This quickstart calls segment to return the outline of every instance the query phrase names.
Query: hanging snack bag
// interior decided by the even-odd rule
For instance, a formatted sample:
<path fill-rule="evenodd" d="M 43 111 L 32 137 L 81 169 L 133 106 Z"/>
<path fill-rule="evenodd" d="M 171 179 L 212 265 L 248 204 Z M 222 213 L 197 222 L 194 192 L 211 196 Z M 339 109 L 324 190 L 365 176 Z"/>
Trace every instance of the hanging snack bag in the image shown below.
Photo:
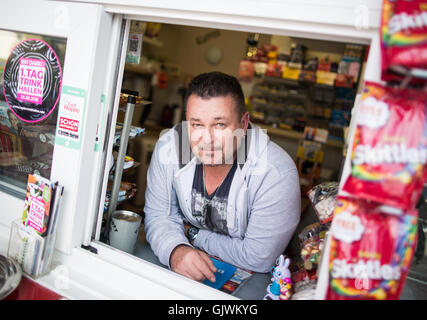
<path fill-rule="evenodd" d="M 300 244 L 301 250 L 301 256 L 304 266 L 305 270 L 312 270 L 317 268 L 324 246 L 324 242 L 326 237 L 326 233 L 329 227 L 318 223 L 314 223 L 305 227 L 298 236 Z"/>
<path fill-rule="evenodd" d="M 408 70 L 412 68 L 427 69 L 427 0 L 384 0 L 383 4 L 381 24 L 381 29 L 382 73 L 383 80 L 388 81 L 402 79 L 402 75 L 394 74 L 390 71 L 398 69 Z"/>
<path fill-rule="evenodd" d="M 414 208 L 420 195 L 427 173 L 426 167 L 427 153 L 427 139 L 426 110 L 427 92 L 408 89 L 391 88 L 370 82 L 366 82 L 357 114 L 355 133 L 352 149 L 351 162 L 351 173 L 343 185 L 343 190 L 356 197 L 377 202 L 406 211 Z"/>
<path fill-rule="evenodd" d="M 417 212 L 413 211 L 399 216 L 381 213 L 376 205 L 372 203 L 340 197 L 337 203 L 331 228 L 329 275 L 329 285 L 326 298 L 334 300 L 341 299 L 371 299 L 390 300 L 399 299 L 412 259 L 416 243 L 417 231 Z"/>
<path fill-rule="evenodd" d="M 332 219 L 333 212 L 335 207 L 336 199 L 338 193 L 339 185 L 337 182 L 327 182 L 314 186 L 307 194 L 309 199 L 317 215 L 319 220 L 322 224 L 330 222 Z"/>

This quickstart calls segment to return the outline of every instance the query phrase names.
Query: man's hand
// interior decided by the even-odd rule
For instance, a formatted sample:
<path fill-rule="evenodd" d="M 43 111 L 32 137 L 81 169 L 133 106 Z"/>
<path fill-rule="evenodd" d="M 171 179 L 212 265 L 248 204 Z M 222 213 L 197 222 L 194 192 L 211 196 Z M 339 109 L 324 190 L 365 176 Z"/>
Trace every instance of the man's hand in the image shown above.
<path fill-rule="evenodd" d="M 217 281 L 216 280 L 214 274 L 217 270 L 212 261 L 207 254 L 202 251 L 192 248 L 186 245 L 179 245 L 171 252 L 170 263 L 171 269 L 175 272 L 197 281 L 202 281 L 206 278 L 213 282 Z"/>

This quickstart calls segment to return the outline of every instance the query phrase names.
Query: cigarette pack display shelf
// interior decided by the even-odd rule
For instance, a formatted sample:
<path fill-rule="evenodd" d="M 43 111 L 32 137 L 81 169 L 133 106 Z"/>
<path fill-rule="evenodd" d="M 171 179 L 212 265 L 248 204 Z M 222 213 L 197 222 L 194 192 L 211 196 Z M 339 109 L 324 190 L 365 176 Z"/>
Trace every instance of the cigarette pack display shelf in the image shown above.
<path fill-rule="evenodd" d="M 139 94 L 136 92 L 127 91 L 126 89 L 126 93 L 121 93 L 120 97 L 120 101 L 119 105 L 120 107 L 120 111 L 126 111 L 128 107 L 129 99 L 129 97 L 133 97 L 135 98 L 135 102 L 134 105 L 137 106 L 144 106 L 152 103 L 151 102 L 151 101 L 144 100 L 143 98 L 137 95 L 133 95 L 132 93 Z"/>
<path fill-rule="evenodd" d="M 332 138 L 342 141 L 342 128 L 346 126 L 341 124 L 340 119 L 348 119 L 348 112 L 353 106 L 356 86 L 347 84 L 344 80 L 350 75 L 344 64 L 350 62 L 354 63 L 360 61 L 361 56 L 352 55 L 347 47 L 342 61 L 337 71 L 329 72 L 330 69 L 325 66 L 316 70 L 306 69 L 297 70 L 301 72 L 301 75 L 295 79 L 287 77 L 284 71 L 281 76 L 265 76 L 257 81 L 253 89 L 252 94 L 255 99 L 253 101 L 253 119 L 258 120 L 263 123 L 276 125 L 284 128 L 289 127 L 298 131 L 302 130 L 304 124 L 315 127 L 322 127 L 329 130 Z M 283 110 L 286 110 L 286 115 L 279 115 L 277 109 L 272 107 L 269 100 L 276 100 L 282 97 Z M 295 108 L 289 108 L 289 104 L 295 106 L 302 107 L 306 110 L 304 116 L 300 113 L 294 114 Z M 303 72 L 315 74 L 313 78 L 301 76 Z M 354 83 L 358 83 L 360 76 L 360 71 L 358 76 L 353 79 Z M 339 127 L 335 131 L 337 122 Z M 341 76 L 339 81 L 337 76 Z"/>
<path fill-rule="evenodd" d="M 122 203 L 127 200 L 132 199 L 136 194 L 138 190 L 135 183 L 127 182 L 122 182 L 120 183 L 119 192 L 117 198 L 117 202 L 116 204 L 118 205 Z M 111 190 L 113 183 L 114 179 L 111 179 L 108 184 L 106 196 L 104 206 L 104 212 L 108 212 L 108 210 L 111 198 Z"/>
<path fill-rule="evenodd" d="M 105 210 L 108 207 L 105 232 L 106 235 L 112 214 L 116 209 L 119 201 L 119 192 L 121 191 L 123 170 L 125 162 L 126 153 L 128 145 L 132 119 L 135 107 L 136 106 L 144 106 L 151 103 L 138 96 L 138 92 L 128 91 L 123 90 L 120 96 L 119 111 L 125 111 L 123 126 L 121 130 L 119 148 L 115 165 L 114 178 L 112 182 L 110 197 L 108 206 L 106 202 Z M 135 194 L 136 190 L 132 191 L 130 196 L 122 200 L 126 200 Z"/>
<path fill-rule="evenodd" d="M 123 124 L 119 123 L 117 123 L 116 126 L 116 128 L 114 140 L 113 149 L 117 149 L 118 151 L 120 144 L 122 131 L 123 129 Z M 145 133 L 145 129 L 133 126 L 130 126 L 129 139 L 132 139 Z"/>
<path fill-rule="evenodd" d="M 300 85 L 297 81 L 280 78 L 265 76 L 262 81 L 254 86 L 252 96 L 253 110 L 252 115 L 254 119 L 257 119 L 267 124 L 285 125 L 287 127 L 296 130 L 302 129 L 301 125 L 306 117 L 306 112 L 308 104 L 308 93 L 306 87 Z"/>
<path fill-rule="evenodd" d="M 132 157 L 126 156 L 125 158 L 125 162 L 123 166 L 123 173 L 127 173 L 140 166 L 142 164 L 139 162 L 134 160 Z M 114 176 L 116 169 L 116 163 L 117 153 L 115 152 L 113 152 L 113 157 L 115 157 L 113 165 L 110 170 L 109 180 L 113 181 L 114 180 Z"/>
<path fill-rule="evenodd" d="M 156 72 L 155 69 L 151 68 L 147 68 L 146 66 L 143 66 L 135 64 L 126 64 L 125 67 L 125 71 L 141 75 L 150 76 L 151 76 Z"/>
<path fill-rule="evenodd" d="M 150 37 L 144 35 L 143 38 L 143 43 L 149 44 L 154 46 L 161 47 L 163 46 L 163 44 L 159 39 Z"/>
<path fill-rule="evenodd" d="M 141 163 L 137 161 L 134 161 L 133 165 L 123 169 L 124 172 L 132 171 L 131 170 L 136 168 L 141 165 Z"/>
<path fill-rule="evenodd" d="M 274 135 L 283 137 L 298 140 L 302 139 L 304 133 L 300 132 L 294 131 L 275 127 L 263 124 L 256 124 L 259 126 L 263 129 L 267 130 L 268 133 Z M 331 147 L 338 148 L 342 148 L 343 146 L 343 142 L 336 140 L 328 139 L 326 143 L 326 145 Z"/>
<path fill-rule="evenodd" d="M 253 91 L 254 112 L 263 112 L 267 113 L 266 121 L 268 124 L 268 115 L 271 105 L 282 105 L 282 114 L 278 117 L 281 118 L 286 114 L 286 118 L 306 118 L 306 110 L 309 105 L 309 92 L 310 86 L 300 83 L 299 81 L 276 77 L 265 76 L 262 81 L 255 85 Z M 279 122 L 282 121 L 285 119 L 280 119 Z M 265 104 L 259 104 L 263 102 Z"/>

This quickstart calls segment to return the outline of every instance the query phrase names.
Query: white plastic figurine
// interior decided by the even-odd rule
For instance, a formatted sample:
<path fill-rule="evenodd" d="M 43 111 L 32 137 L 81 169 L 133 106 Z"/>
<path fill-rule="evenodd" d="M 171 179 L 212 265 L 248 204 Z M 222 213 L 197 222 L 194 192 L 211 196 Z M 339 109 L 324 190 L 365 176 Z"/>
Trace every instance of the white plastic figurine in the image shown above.
<path fill-rule="evenodd" d="M 276 267 L 271 267 L 271 273 L 273 276 L 271 279 L 272 283 L 267 287 L 267 295 L 262 299 L 267 300 L 279 300 L 280 292 L 282 285 L 291 284 L 291 274 L 289 270 L 290 260 L 289 258 L 286 258 L 281 254 L 276 261 Z"/>

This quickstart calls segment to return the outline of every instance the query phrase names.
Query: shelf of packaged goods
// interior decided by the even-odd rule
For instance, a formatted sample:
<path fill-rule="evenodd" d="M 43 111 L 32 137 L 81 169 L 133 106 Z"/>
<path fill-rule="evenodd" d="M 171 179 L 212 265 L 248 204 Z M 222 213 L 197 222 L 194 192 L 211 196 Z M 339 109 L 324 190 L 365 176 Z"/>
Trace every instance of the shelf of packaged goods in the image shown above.
<path fill-rule="evenodd" d="M 163 44 L 160 40 L 156 38 L 152 38 L 144 35 L 143 38 L 143 45 L 144 43 L 159 47 L 162 47 L 163 45 Z"/>
<path fill-rule="evenodd" d="M 302 101 L 308 100 L 308 99 L 307 95 L 293 92 L 291 91 L 273 91 L 262 87 L 258 87 L 255 89 L 259 95 L 263 96 L 267 96 L 279 98 L 288 99 L 295 99 L 304 100 Z"/>
<path fill-rule="evenodd" d="M 308 100 L 308 96 L 304 94 L 289 92 L 288 91 L 287 95 L 289 99 L 289 100 L 296 99 L 300 100 L 304 102 Z"/>
<path fill-rule="evenodd" d="M 132 165 L 128 167 L 124 166 L 123 169 L 123 173 L 125 173 L 131 171 L 131 170 L 136 168 L 140 166 L 141 163 L 136 161 L 134 161 Z M 112 180 L 114 178 L 115 166 L 116 162 L 115 160 L 114 165 L 110 171 L 110 176 Z"/>
<path fill-rule="evenodd" d="M 135 106 L 144 106 L 152 103 L 153 102 L 144 99 L 143 97 L 139 96 L 135 96 L 136 100 Z M 121 93 L 120 95 L 120 99 L 119 106 L 122 108 L 126 108 L 127 106 L 127 101 L 129 94 L 125 93 Z"/>
<path fill-rule="evenodd" d="M 135 183 L 121 181 L 117 193 L 116 198 L 113 205 L 114 205 L 114 209 L 111 211 L 115 211 L 118 205 L 134 197 L 137 191 L 137 187 Z M 109 212 L 112 198 L 112 193 L 113 193 L 112 189 L 114 186 L 114 178 L 109 180 L 107 189 L 107 193 L 104 204 L 104 212 Z"/>
<path fill-rule="evenodd" d="M 286 110 L 286 105 L 282 104 L 267 103 L 258 101 L 255 101 L 252 103 L 258 107 L 265 108 L 272 110 L 278 110 L 282 111 Z"/>
<path fill-rule="evenodd" d="M 126 63 L 125 66 L 125 71 L 135 73 L 142 75 L 152 76 L 156 71 L 152 69 L 150 69 L 142 65 Z"/>
<path fill-rule="evenodd" d="M 257 123 L 256 125 L 263 129 L 267 130 L 267 134 L 269 134 L 277 136 L 299 140 L 303 139 L 303 134 L 304 133 L 291 130 L 288 130 L 280 128 L 276 128 L 272 126 L 268 125 L 262 124 Z M 329 146 L 337 148 L 342 148 L 343 146 L 343 142 L 331 139 L 328 139 L 326 145 Z"/>
<path fill-rule="evenodd" d="M 127 172 L 140 166 L 141 163 L 136 161 L 133 162 L 135 163 L 131 166 L 127 168 L 125 168 L 124 167 L 123 172 Z"/>
<path fill-rule="evenodd" d="M 255 89 L 260 95 L 264 95 L 281 98 L 287 98 L 288 96 L 287 92 L 285 91 L 273 91 L 265 87 L 259 86 L 257 87 L 255 87 Z"/>
<path fill-rule="evenodd" d="M 146 134 L 145 128 L 142 128 L 134 126 L 130 126 L 130 131 L 128 139 L 129 140 L 135 139 L 135 138 L 140 136 Z M 118 147 L 120 147 L 121 135 L 123 127 L 123 125 L 116 125 L 116 129 L 113 146 L 117 148 Z"/>
<path fill-rule="evenodd" d="M 332 90 L 336 87 L 335 86 L 330 84 L 320 83 L 316 82 L 312 84 L 314 85 L 313 86 L 317 88 Z"/>
<path fill-rule="evenodd" d="M 282 78 L 280 77 L 264 76 L 263 80 L 266 82 L 272 83 L 276 83 L 286 85 L 292 86 L 296 87 L 300 85 L 299 81 L 291 79 Z"/>

